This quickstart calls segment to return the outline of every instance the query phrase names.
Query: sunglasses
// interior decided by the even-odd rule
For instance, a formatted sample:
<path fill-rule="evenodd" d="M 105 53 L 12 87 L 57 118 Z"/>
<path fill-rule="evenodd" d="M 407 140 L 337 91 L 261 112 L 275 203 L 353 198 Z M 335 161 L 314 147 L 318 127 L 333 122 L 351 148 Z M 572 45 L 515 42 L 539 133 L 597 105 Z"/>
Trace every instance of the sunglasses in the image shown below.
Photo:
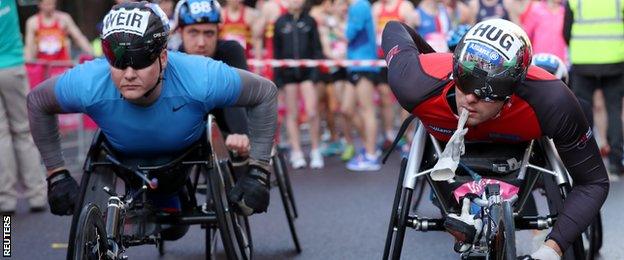
<path fill-rule="evenodd" d="M 147 45 L 140 48 L 129 48 L 126 46 L 114 45 L 107 41 L 102 41 L 102 46 L 103 52 L 110 65 L 115 68 L 123 70 L 130 67 L 136 70 L 140 70 L 148 67 L 154 64 L 160 53 L 155 53 L 151 50 L 151 46 Z"/>
<path fill-rule="evenodd" d="M 461 74 L 456 81 L 458 88 L 465 94 L 474 94 L 480 101 L 489 102 L 504 101 L 510 98 L 513 93 L 512 83 L 508 80 L 494 77 L 488 77 L 487 72 L 484 71 L 478 68 L 474 68 L 473 70 Z"/>

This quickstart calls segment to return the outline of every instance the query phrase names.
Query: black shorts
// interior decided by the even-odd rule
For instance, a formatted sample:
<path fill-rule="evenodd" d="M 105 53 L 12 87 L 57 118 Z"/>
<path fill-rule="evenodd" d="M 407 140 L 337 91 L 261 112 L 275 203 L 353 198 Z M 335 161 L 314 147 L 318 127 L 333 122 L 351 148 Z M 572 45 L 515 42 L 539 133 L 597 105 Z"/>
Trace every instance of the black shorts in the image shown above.
<path fill-rule="evenodd" d="M 318 71 L 314 68 L 275 68 L 275 82 L 278 88 L 280 88 L 287 84 L 296 83 L 300 83 L 309 80 L 316 82 L 318 78 Z"/>
<path fill-rule="evenodd" d="M 327 84 L 342 80 L 347 80 L 347 73 L 345 68 L 335 68 L 335 71 L 333 71 L 329 73 L 319 73 L 318 82 L 322 82 Z"/>
<path fill-rule="evenodd" d="M 353 71 L 349 73 L 349 79 L 348 77 L 349 82 L 355 86 L 358 82 L 360 79 L 365 78 L 369 80 L 374 84 L 372 85 L 378 85 L 380 81 L 380 77 L 378 72 L 364 71 Z"/>

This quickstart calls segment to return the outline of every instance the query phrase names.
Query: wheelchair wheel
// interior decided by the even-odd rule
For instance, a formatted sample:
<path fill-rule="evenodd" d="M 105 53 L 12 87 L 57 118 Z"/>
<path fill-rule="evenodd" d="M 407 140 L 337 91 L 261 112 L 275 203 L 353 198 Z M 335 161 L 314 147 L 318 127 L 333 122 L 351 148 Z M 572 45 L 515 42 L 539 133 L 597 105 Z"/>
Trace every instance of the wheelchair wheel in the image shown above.
<path fill-rule="evenodd" d="M 214 199 L 214 209 L 216 213 L 221 239 L 226 253 L 227 259 L 251 259 L 252 246 L 250 232 L 247 218 L 234 212 L 234 208 L 230 208 L 227 197 L 227 191 L 232 188 L 233 181 L 231 177 L 232 172 L 227 162 L 223 163 L 215 163 L 214 167 L 208 171 L 208 176 L 210 184 L 212 199 Z"/>
<path fill-rule="evenodd" d="M 165 254 L 165 250 L 164 245 L 165 244 L 164 239 L 160 238 L 158 238 L 158 240 L 156 242 L 156 246 L 158 250 L 159 254 L 159 256 L 163 256 Z"/>
<path fill-rule="evenodd" d="M 79 216 L 76 228 L 76 232 L 73 244 L 74 245 L 73 249 L 70 253 L 71 259 L 104 259 L 107 251 L 107 237 L 102 213 L 97 206 L 93 204 L 89 204 L 83 208 Z"/>
<path fill-rule="evenodd" d="M 279 153 L 273 157 L 273 163 L 275 175 L 277 182 L 279 191 L 288 223 L 291 235 L 297 252 L 301 253 L 301 249 L 296 230 L 294 223 L 296 217 L 291 195 L 288 191 L 288 185 L 286 181 L 286 176 L 287 174 L 284 167 L 283 161 Z"/>
<path fill-rule="evenodd" d="M 391 216 L 386 239 L 383 257 L 383 259 L 399 259 L 400 257 L 407 224 L 407 219 L 409 212 L 413 190 L 408 188 L 403 188 L 403 181 L 405 176 L 405 172 L 407 164 L 407 159 L 403 158 L 401 162 L 401 167 L 395 194 Z"/>
<path fill-rule="evenodd" d="M 298 211 L 296 206 L 295 201 L 294 195 L 292 189 L 292 185 L 291 183 L 284 153 L 278 151 L 276 159 L 277 158 L 279 161 L 283 174 L 282 174 L 284 181 L 287 193 L 290 199 L 291 212 L 294 213 L 294 219 L 298 218 Z"/>
<path fill-rule="evenodd" d="M 96 205 L 98 209 L 105 209 L 107 205 L 109 195 L 102 190 L 102 187 L 107 186 L 114 192 L 116 189 L 116 176 L 111 170 L 94 170 L 92 171 L 84 171 L 81 177 L 80 184 L 80 194 L 77 201 L 71 223 L 68 242 L 67 255 L 69 259 L 73 259 L 71 254 L 75 251 L 75 243 L 78 230 L 78 223 L 82 213 L 81 209 L 85 208 L 90 204 Z M 89 164 L 91 159 L 89 156 L 84 164 Z"/>
<path fill-rule="evenodd" d="M 582 235 L 585 252 L 586 260 L 592 260 L 596 258 L 602 245 L 602 225 L 601 216 L 599 213 L 598 215 L 589 227 L 584 231 Z"/>
<path fill-rule="evenodd" d="M 509 201 L 504 201 L 499 205 L 494 205 L 490 211 L 491 217 L 490 221 L 495 224 L 489 227 L 496 226 L 496 233 L 492 235 L 489 247 L 490 247 L 490 259 L 516 260 L 515 228 L 512 206 Z"/>
<path fill-rule="evenodd" d="M 206 253 L 206 260 L 210 260 L 217 259 L 216 254 L 217 233 L 218 229 L 215 226 L 211 225 L 206 225 L 205 231 Z"/>

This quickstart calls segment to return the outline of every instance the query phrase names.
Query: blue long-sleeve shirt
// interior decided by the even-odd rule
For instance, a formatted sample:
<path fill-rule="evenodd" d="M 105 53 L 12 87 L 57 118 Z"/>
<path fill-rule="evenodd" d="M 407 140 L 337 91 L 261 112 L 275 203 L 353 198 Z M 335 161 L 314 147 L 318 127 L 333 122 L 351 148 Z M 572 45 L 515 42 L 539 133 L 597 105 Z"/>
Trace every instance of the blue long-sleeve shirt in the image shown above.
<path fill-rule="evenodd" d="M 375 30 L 371 6 L 368 0 L 357 0 L 348 8 L 348 16 L 346 30 L 345 34 L 348 41 L 347 54 L 347 59 L 360 60 L 366 60 L 377 59 L 377 48 L 375 40 Z M 379 71 L 379 67 L 348 67 L 348 71 Z"/>

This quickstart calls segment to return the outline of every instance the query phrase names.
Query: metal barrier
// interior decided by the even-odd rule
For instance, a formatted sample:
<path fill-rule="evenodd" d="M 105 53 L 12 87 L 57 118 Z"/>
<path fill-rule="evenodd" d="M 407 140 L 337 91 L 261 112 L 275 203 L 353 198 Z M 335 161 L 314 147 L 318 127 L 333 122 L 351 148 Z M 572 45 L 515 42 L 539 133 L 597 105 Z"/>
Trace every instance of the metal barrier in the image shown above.
<path fill-rule="evenodd" d="M 58 116 L 59 122 L 59 128 L 63 142 L 62 147 L 68 166 L 73 168 L 82 166 L 90 141 L 90 136 L 98 127 L 88 116 L 80 114 L 63 114 Z M 51 77 L 61 74 L 75 65 L 70 61 L 34 61 L 25 64 L 31 90 L 45 80 Z"/>

